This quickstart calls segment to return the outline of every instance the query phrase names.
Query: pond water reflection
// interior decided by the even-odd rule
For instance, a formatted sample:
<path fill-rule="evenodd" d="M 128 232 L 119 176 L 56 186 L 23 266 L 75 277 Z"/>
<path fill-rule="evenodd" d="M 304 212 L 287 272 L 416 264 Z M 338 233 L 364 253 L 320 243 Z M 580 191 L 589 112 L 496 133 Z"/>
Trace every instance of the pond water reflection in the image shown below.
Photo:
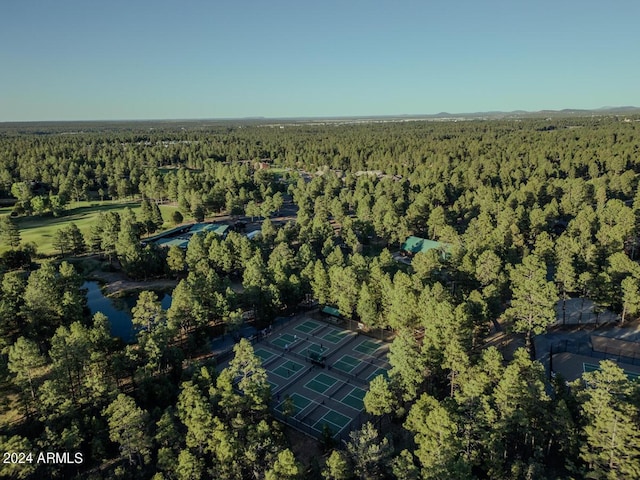
<path fill-rule="evenodd" d="M 136 304 L 139 292 L 133 292 L 123 297 L 115 298 L 105 297 L 98 283 L 93 281 L 86 281 L 81 287 L 87 290 L 87 303 L 92 315 L 100 311 L 108 317 L 111 325 L 111 334 L 120 338 L 127 343 L 131 343 L 135 341 L 135 331 L 133 327 L 132 320 L 131 309 Z M 161 292 L 155 292 L 161 300 L 162 308 L 166 310 L 170 307 L 172 299 L 171 295 Z"/>

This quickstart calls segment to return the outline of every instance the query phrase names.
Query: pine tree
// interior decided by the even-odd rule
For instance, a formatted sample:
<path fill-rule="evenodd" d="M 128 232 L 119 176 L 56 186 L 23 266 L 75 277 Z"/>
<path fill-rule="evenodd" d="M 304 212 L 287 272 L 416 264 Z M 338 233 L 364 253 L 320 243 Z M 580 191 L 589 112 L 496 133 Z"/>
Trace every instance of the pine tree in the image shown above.
<path fill-rule="evenodd" d="M 326 465 L 322 472 L 322 476 L 324 480 L 348 480 L 352 477 L 351 468 L 347 457 L 340 450 L 333 450 L 326 461 Z"/>
<path fill-rule="evenodd" d="M 69 235 L 69 231 L 65 228 L 61 228 L 55 232 L 52 244 L 54 248 L 55 248 L 60 252 L 60 256 L 63 257 L 68 253 L 69 253 L 72 247 L 71 239 Z"/>
<path fill-rule="evenodd" d="M 526 334 L 526 347 L 531 346 L 531 338 L 533 334 L 541 334 L 552 324 L 556 321 L 555 305 L 558 300 L 557 290 L 554 284 L 546 280 L 546 266 L 536 255 L 529 255 L 511 271 L 511 278 L 513 294 L 511 306 L 504 314 L 514 320 L 513 331 Z"/>
<path fill-rule="evenodd" d="M 69 242 L 70 251 L 76 255 L 83 253 L 86 249 L 86 245 L 84 237 L 79 229 L 75 223 L 71 223 L 66 229 Z"/>
<path fill-rule="evenodd" d="M 636 278 L 629 276 L 622 280 L 621 286 L 622 288 L 622 293 L 623 307 L 621 323 L 625 322 L 627 314 L 635 316 L 640 312 L 640 288 L 638 284 L 638 280 Z"/>
<path fill-rule="evenodd" d="M 382 375 L 377 375 L 370 383 L 369 388 L 364 397 L 363 401 L 366 412 L 378 416 L 388 414 L 398 410 L 397 400 L 394 395 L 386 378 Z"/>
<path fill-rule="evenodd" d="M 115 246 L 116 252 L 124 270 L 129 274 L 135 276 L 146 276 L 146 271 L 143 267 L 142 262 L 143 257 L 142 252 L 142 247 L 140 243 L 138 226 L 135 215 L 128 207 L 123 213 L 120 222 L 120 229 Z"/>
<path fill-rule="evenodd" d="M 177 210 L 175 210 L 172 214 L 171 219 L 174 225 L 177 225 L 183 222 L 184 220 L 184 218 L 181 212 Z"/>
<path fill-rule="evenodd" d="M 35 337 L 49 339 L 53 333 L 54 326 L 57 325 L 62 313 L 61 303 L 62 295 L 55 267 L 51 262 L 44 262 L 39 269 L 30 274 L 24 293 L 24 314 Z"/>
<path fill-rule="evenodd" d="M 640 410 L 634 397 L 637 393 L 637 388 L 627 377 L 623 370 L 611 361 L 605 360 L 600 362 L 600 369 L 593 372 L 583 373 L 582 381 L 576 381 L 575 386 L 579 388 L 577 396 L 581 404 L 581 409 L 585 423 L 583 430 L 585 441 L 580 450 L 580 457 L 586 464 L 586 478 L 640 478 L 640 432 L 637 426 L 640 419 Z"/>
<path fill-rule="evenodd" d="M 101 224 L 97 223 L 90 226 L 88 241 L 88 245 L 90 252 L 97 253 L 102 252 L 102 245 L 103 228 Z"/>
<path fill-rule="evenodd" d="M 378 322 L 378 306 L 370 290 L 369 285 L 365 282 L 363 282 L 359 292 L 356 310 L 359 317 L 362 323 L 370 327 L 375 327 Z"/>
<path fill-rule="evenodd" d="M 8 367 L 9 371 L 15 374 L 13 381 L 23 392 L 23 401 L 26 413 L 30 412 L 36 401 L 36 378 L 38 370 L 45 365 L 45 358 L 42 356 L 36 343 L 23 337 L 19 337 L 15 343 L 9 347 L 8 358 Z"/>
<path fill-rule="evenodd" d="M 394 458 L 391 463 L 393 475 L 398 479 L 407 480 L 420 480 L 420 472 L 415 463 L 413 454 L 407 449 L 401 451 L 399 455 Z"/>
<path fill-rule="evenodd" d="M 193 454 L 187 449 L 182 449 L 178 457 L 178 461 L 175 467 L 175 473 L 178 480 L 199 480 L 203 478 L 205 468 L 205 464 L 202 458 Z"/>
<path fill-rule="evenodd" d="M 313 272 L 313 277 L 311 281 L 311 286 L 315 297 L 320 304 L 327 304 L 329 301 L 329 290 L 330 288 L 329 277 L 325 269 L 320 260 L 316 260 Z"/>
<path fill-rule="evenodd" d="M 177 275 L 178 274 L 184 272 L 186 266 L 185 257 L 185 253 L 183 249 L 173 244 L 169 249 L 167 256 L 167 265 L 172 272 Z"/>
<path fill-rule="evenodd" d="M 388 358 L 391 368 L 389 372 L 390 378 L 392 382 L 397 382 L 400 388 L 404 400 L 409 401 L 416 398 L 418 394 L 420 386 L 425 380 L 427 371 L 424 359 L 419 351 L 417 343 L 415 339 L 409 330 L 405 329 L 399 332 L 390 347 Z"/>
<path fill-rule="evenodd" d="M 235 379 L 238 379 L 237 386 L 241 390 L 248 401 L 248 406 L 251 410 L 258 411 L 262 411 L 267 408 L 267 403 L 270 398 L 270 385 L 267 379 L 267 374 L 259 357 L 255 354 L 252 346 L 249 341 L 243 338 L 234 348 L 234 357 L 229 363 L 229 369 Z"/>
<path fill-rule="evenodd" d="M 298 480 L 302 478 L 303 469 L 296 460 L 291 450 L 285 449 L 278 453 L 277 459 L 274 463 L 272 468 L 266 472 L 265 480 Z"/>
<path fill-rule="evenodd" d="M 8 245 L 12 247 L 19 247 L 21 240 L 20 233 L 18 227 L 8 215 L 0 216 L 0 244 Z"/>
<path fill-rule="evenodd" d="M 115 250 L 119 235 L 121 219 L 119 213 L 110 211 L 103 215 L 99 215 L 98 223 L 102 226 L 102 233 L 101 248 L 108 256 L 110 261 Z"/>
<path fill-rule="evenodd" d="M 119 394 L 117 398 L 103 411 L 103 415 L 107 417 L 109 428 L 109 436 L 111 440 L 119 444 L 121 454 L 127 458 L 130 465 L 139 464 L 144 464 L 145 457 L 150 453 L 150 440 L 146 432 L 148 419 L 147 412 L 138 407 L 132 398 L 124 394 Z"/>
<path fill-rule="evenodd" d="M 211 406 L 198 387 L 193 382 L 189 381 L 182 384 L 181 392 L 178 399 L 177 408 L 178 416 L 187 429 L 186 440 L 186 445 L 197 450 L 200 455 L 207 449 L 210 441 L 210 434 L 214 426 L 214 418 L 211 411 Z"/>
<path fill-rule="evenodd" d="M 386 437 L 380 440 L 378 432 L 370 422 L 366 422 L 360 430 L 349 432 L 350 440 L 347 444 L 347 451 L 354 467 L 354 472 L 361 480 L 373 480 L 386 478 L 386 473 L 387 465 L 392 452 L 392 448 L 389 441 Z"/>
<path fill-rule="evenodd" d="M 354 269 L 350 266 L 344 267 L 334 266 L 329 269 L 330 290 L 331 302 L 337 306 L 341 314 L 348 318 L 352 317 L 358 298 L 358 284 Z"/>
<path fill-rule="evenodd" d="M 455 417 L 434 398 L 424 393 L 412 407 L 405 423 L 405 428 L 416 433 L 415 440 L 418 447 L 415 454 L 422 466 L 422 478 L 429 479 L 449 478 L 462 480 L 470 477 L 471 471 L 462 454 L 463 450 L 463 445 L 459 436 L 459 428 Z"/>

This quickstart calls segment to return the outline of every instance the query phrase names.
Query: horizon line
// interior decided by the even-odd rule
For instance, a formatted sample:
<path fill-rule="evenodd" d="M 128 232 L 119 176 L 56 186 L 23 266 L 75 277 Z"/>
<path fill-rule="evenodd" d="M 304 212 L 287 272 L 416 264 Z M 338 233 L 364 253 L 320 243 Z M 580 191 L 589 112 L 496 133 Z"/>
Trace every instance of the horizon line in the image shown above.
<path fill-rule="evenodd" d="M 272 116 L 265 116 L 257 115 L 237 117 L 206 117 L 140 118 L 98 119 L 38 120 L 1 120 L 0 124 L 57 123 L 74 123 L 85 122 L 94 123 L 143 122 L 220 121 L 224 122 L 237 121 L 310 120 L 370 119 L 387 118 L 435 118 L 496 115 L 501 115 L 563 113 L 603 113 L 630 110 L 640 110 L 640 107 L 629 105 L 609 106 L 593 108 L 574 108 L 527 110 L 518 109 L 506 111 L 500 110 L 493 110 L 470 112 L 451 112 L 443 111 L 436 113 L 393 114 L 329 115 Z"/>

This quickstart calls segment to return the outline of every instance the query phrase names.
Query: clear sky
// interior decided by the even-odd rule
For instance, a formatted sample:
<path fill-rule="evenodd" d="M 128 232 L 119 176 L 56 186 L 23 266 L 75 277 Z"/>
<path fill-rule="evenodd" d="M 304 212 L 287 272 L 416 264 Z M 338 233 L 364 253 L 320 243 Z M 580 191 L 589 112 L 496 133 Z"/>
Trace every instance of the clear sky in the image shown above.
<path fill-rule="evenodd" d="M 1 0 L 0 5 L 0 121 L 273 117 L 426 114 L 444 111 L 455 113 L 495 110 L 532 110 L 632 105 L 640 106 L 640 0 L 436 0 L 396 1 L 320 0 L 171 0 Z"/>

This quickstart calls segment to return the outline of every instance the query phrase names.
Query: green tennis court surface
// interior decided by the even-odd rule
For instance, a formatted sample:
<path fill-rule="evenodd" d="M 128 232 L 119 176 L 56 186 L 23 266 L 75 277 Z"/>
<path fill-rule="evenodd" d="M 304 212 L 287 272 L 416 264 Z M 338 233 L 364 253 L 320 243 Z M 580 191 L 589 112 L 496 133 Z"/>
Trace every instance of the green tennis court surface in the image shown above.
<path fill-rule="evenodd" d="M 327 347 L 321 346 L 322 345 L 312 343 L 310 346 L 304 349 L 300 352 L 303 356 L 307 357 L 311 357 L 312 356 L 317 357 L 320 355 L 325 353 L 328 349 Z"/>
<path fill-rule="evenodd" d="M 375 351 L 379 349 L 381 345 L 375 342 L 370 340 L 366 340 L 356 347 L 354 348 L 354 352 L 355 351 L 366 354 L 367 355 L 372 355 Z"/>
<path fill-rule="evenodd" d="M 374 378 L 380 375 L 382 375 L 385 377 L 383 378 L 388 378 L 388 371 L 382 368 L 379 368 L 368 376 L 366 380 L 370 382 Z"/>
<path fill-rule="evenodd" d="M 272 344 L 277 346 L 281 348 L 286 348 L 287 346 L 291 347 L 296 340 L 295 336 L 288 333 L 283 333 L 285 334 L 282 334 L 277 338 L 271 341 Z"/>
<path fill-rule="evenodd" d="M 587 363 L 583 363 L 583 372 L 591 372 L 599 370 L 601 368 L 597 365 L 589 364 Z"/>
<path fill-rule="evenodd" d="M 293 415 L 298 413 L 312 403 L 312 401 L 306 397 L 303 396 L 296 393 L 292 393 L 289 397 L 293 403 L 294 407 Z M 286 400 L 285 398 L 275 409 L 283 413 L 284 405 Z"/>
<path fill-rule="evenodd" d="M 276 368 L 272 372 L 277 375 L 284 378 L 289 378 L 297 372 L 303 370 L 303 365 L 298 363 L 291 360 L 287 360 L 287 361 Z"/>
<path fill-rule="evenodd" d="M 360 360 L 349 355 L 345 355 L 332 365 L 332 368 L 348 373 L 350 373 L 355 367 L 361 363 Z"/>
<path fill-rule="evenodd" d="M 332 330 L 323 336 L 322 338 L 327 341 L 331 343 L 336 344 L 338 343 L 349 334 L 349 332 L 345 330 L 340 331 L 334 330 Z"/>
<path fill-rule="evenodd" d="M 354 387 L 353 390 L 342 399 L 341 402 L 359 411 L 363 410 L 364 406 L 363 401 L 366 391 L 361 389 L 357 387 Z"/>
<path fill-rule="evenodd" d="M 304 322 L 295 327 L 294 330 L 304 333 L 309 333 L 316 329 L 321 325 L 311 320 L 308 320 Z"/>
<path fill-rule="evenodd" d="M 583 370 L 585 373 L 588 372 L 593 372 L 601 369 L 600 368 L 599 365 L 596 365 L 587 363 L 583 363 Z M 638 373 L 632 372 L 625 370 L 624 371 L 624 372 L 627 376 L 629 380 L 636 380 L 640 378 L 640 374 Z"/>
<path fill-rule="evenodd" d="M 275 356 L 275 353 L 268 351 L 264 349 L 258 349 L 253 352 L 264 362 L 271 358 L 271 357 Z"/>
<path fill-rule="evenodd" d="M 321 432 L 323 428 L 323 424 L 327 424 L 335 434 L 343 429 L 351 420 L 350 418 L 337 412 L 333 410 L 329 410 L 326 414 L 315 423 L 313 427 L 316 431 Z"/>
<path fill-rule="evenodd" d="M 317 375 L 304 386 L 311 390 L 321 394 L 325 392 L 339 380 L 333 377 L 323 373 L 320 373 Z"/>

